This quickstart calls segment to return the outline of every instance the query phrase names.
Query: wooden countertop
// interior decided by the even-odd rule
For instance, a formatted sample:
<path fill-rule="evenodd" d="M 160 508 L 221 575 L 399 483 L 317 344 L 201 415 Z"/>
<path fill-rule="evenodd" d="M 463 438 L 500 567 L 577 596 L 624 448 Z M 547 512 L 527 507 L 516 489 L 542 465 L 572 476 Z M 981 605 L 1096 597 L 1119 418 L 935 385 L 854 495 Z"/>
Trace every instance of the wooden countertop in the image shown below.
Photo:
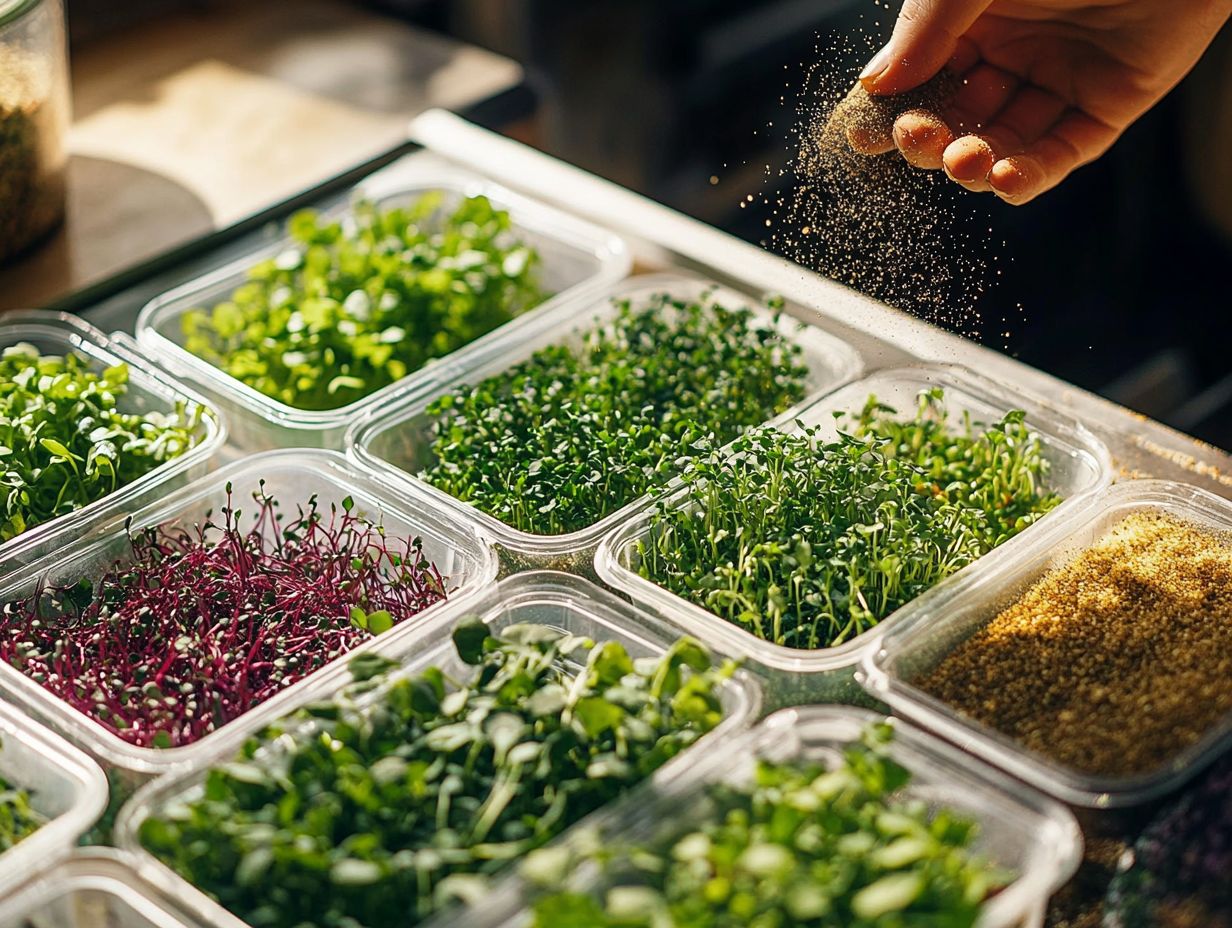
<path fill-rule="evenodd" d="M 249 0 L 223 0 L 200 10 L 168 16 L 78 50 L 73 60 L 74 122 L 70 137 L 68 220 L 56 237 L 18 263 L 0 269 L 0 309 L 43 305 L 101 282 L 200 237 L 233 224 L 401 146 L 409 119 L 430 107 L 463 109 L 521 85 L 523 72 L 515 62 L 332 0 L 299 0 L 295 3 L 253 3 Z"/>

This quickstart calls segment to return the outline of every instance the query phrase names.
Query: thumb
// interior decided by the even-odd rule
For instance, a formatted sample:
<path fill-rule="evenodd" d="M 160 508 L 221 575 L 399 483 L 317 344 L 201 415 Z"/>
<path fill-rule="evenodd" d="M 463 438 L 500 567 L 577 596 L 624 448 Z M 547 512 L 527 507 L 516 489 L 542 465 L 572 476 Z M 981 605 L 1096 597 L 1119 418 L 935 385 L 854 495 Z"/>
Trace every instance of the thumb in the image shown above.
<path fill-rule="evenodd" d="M 868 93 L 881 95 L 902 93 L 923 84 L 937 74 L 955 53 L 959 40 L 994 0 L 905 0 L 889 43 L 876 54 L 859 77 Z"/>

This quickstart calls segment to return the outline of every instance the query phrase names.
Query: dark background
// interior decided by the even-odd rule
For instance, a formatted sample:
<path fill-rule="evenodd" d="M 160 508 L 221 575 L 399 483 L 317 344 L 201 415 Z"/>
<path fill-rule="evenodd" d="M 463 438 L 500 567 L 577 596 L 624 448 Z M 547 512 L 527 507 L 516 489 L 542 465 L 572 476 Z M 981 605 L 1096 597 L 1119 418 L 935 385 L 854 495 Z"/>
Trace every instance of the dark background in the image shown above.
<path fill-rule="evenodd" d="M 991 201 L 978 207 L 994 241 L 1003 241 L 1000 283 L 983 298 L 984 340 L 998 349 L 1224 447 L 1232 449 L 1232 367 L 1226 358 L 1232 326 L 1232 69 L 1232 33 L 1227 29 L 1195 74 L 1129 132 L 1108 155 L 1032 205 L 1015 209 Z M 869 0 L 370 0 L 365 4 L 506 54 L 525 65 L 540 102 L 534 118 L 509 130 L 551 153 L 752 241 L 765 239 L 767 208 L 761 201 L 739 208 L 745 193 L 764 191 L 765 166 L 783 167 L 792 151 L 790 107 L 818 50 L 844 44 L 866 47 L 892 24 L 892 14 Z M 122 5 L 96 0 L 68 0 L 75 43 L 171 5 L 173 0 L 137 0 Z M 854 75 L 868 52 L 827 53 L 826 70 Z"/>

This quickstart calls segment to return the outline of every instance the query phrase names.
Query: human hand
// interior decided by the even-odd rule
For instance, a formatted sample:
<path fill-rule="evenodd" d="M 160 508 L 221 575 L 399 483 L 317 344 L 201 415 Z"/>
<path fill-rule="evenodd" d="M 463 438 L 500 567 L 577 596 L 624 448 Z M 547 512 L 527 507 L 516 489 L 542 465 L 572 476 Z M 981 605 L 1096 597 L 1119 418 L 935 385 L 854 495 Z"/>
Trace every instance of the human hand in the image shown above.
<path fill-rule="evenodd" d="M 905 0 L 890 42 L 870 62 L 859 79 L 867 92 L 876 96 L 899 94 L 917 88 L 946 68 L 959 78 L 956 91 L 940 113 L 910 110 L 895 120 L 892 142 L 885 138 L 866 146 L 853 139 L 853 146 L 867 155 L 898 149 L 909 163 L 924 169 L 944 168 L 952 180 L 973 191 L 991 191 L 1009 203 L 1023 204 L 1060 183 L 1073 170 L 1101 156 L 1133 122 L 1166 95 L 1190 70 L 1232 12 L 1232 0 Z"/>

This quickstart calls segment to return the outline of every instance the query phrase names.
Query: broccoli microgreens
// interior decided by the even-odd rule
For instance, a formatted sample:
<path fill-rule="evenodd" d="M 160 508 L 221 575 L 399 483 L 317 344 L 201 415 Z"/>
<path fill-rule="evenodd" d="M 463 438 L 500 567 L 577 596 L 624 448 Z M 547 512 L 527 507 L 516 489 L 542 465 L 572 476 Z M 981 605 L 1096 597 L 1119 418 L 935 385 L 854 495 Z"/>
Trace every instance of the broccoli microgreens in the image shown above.
<path fill-rule="evenodd" d="M 636 305 L 622 300 L 613 320 L 589 328 L 579 349 L 565 344 L 550 345 L 501 374 L 443 396 L 431 405 L 434 463 L 420 475 L 428 482 L 524 532 L 560 534 L 585 528 L 667 481 L 700 443 L 727 440 L 789 408 L 804 396 L 807 371 L 800 361 L 800 349 L 748 309 L 726 308 L 709 296 L 692 302 L 660 293 Z"/>

